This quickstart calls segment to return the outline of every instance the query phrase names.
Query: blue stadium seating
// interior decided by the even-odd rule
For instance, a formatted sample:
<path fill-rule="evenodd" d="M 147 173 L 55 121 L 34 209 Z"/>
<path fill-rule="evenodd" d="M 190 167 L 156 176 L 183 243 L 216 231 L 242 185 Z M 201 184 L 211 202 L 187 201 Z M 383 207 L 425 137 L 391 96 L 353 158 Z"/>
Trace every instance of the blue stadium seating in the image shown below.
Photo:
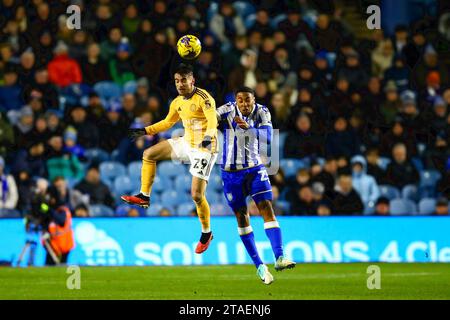
<path fill-rule="evenodd" d="M 99 204 L 93 204 L 95 205 L 90 205 L 89 212 L 92 217 L 113 217 L 114 215 L 114 210 L 109 207 L 105 205 Z"/>
<path fill-rule="evenodd" d="M 216 192 L 212 190 L 208 190 L 208 188 L 206 192 L 206 197 L 208 201 L 208 203 L 218 203 L 222 204 L 223 203 L 222 199 L 224 198 L 224 195 L 221 193 Z"/>
<path fill-rule="evenodd" d="M 375 206 L 373 201 L 370 201 L 366 203 L 364 209 L 363 215 L 373 215 L 375 211 Z"/>
<path fill-rule="evenodd" d="M 284 147 L 287 136 L 287 132 L 279 132 L 279 148 L 278 148 L 280 155 L 280 159 L 283 159 L 284 157 Z"/>
<path fill-rule="evenodd" d="M 85 156 L 89 161 L 91 163 L 98 163 L 111 160 L 109 155 L 105 150 L 98 148 L 90 148 L 92 149 L 87 149 L 85 152 Z"/>
<path fill-rule="evenodd" d="M 304 160 L 287 158 L 285 159 L 280 160 L 280 166 L 283 170 L 284 171 L 285 177 L 295 177 L 298 170 L 302 168 L 306 168 L 308 166 L 307 165 Z"/>
<path fill-rule="evenodd" d="M 10 209 L 0 208 L 0 218 L 19 218 L 21 217 L 21 213 L 17 210 L 13 209 Z"/>
<path fill-rule="evenodd" d="M 270 26 L 274 29 L 276 30 L 278 27 L 278 25 L 279 23 L 287 18 L 287 15 L 285 14 L 279 14 L 270 20 Z"/>
<path fill-rule="evenodd" d="M 246 17 L 251 14 L 254 14 L 256 11 L 255 7 L 250 3 L 245 1 L 235 1 L 234 3 L 233 1 L 233 6 L 237 13 L 238 14 L 245 20 Z"/>
<path fill-rule="evenodd" d="M 232 209 L 227 206 L 228 205 L 217 203 L 210 205 L 211 216 L 222 216 L 233 215 Z"/>
<path fill-rule="evenodd" d="M 122 94 L 122 88 L 118 85 L 115 83 L 111 81 L 102 81 L 97 83 L 96 83 L 93 88 L 96 93 L 104 100 L 109 100 L 115 98 L 120 98 Z"/>
<path fill-rule="evenodd" d="M 395 216 L 398 215 L 413 215 L 417 212 L 415 203 L 410 200 L 404 199 L 394 199 L 390 201 L 390 207 L 391 215 Z"/>
<path fill-rule="evenodd" d="M 146 209 L 145 214 L 147 216 L 159 216 L 159 212 L 164 208 L 161 204 L 156 203 L 152 203 L 148 209 Z"/>
<path fill-rule="evenodd" d="M 104 161 L 106 162 L 102 162 L 99 166 L 100 174 L 101 178 L 106 180 L 106 179 L 110 180 L 115 179 L 115 178 L 126 174 L 126 170 L 124 165 L 118 162 L 112 161 Z"/>
<path fill-rule="evenodd" d="M 251 14 L 246 17 L 244 22 L 245 24 L 246 29 L 251 29 L 255 23 L 256 21 L 256 14 Z"/>
<path fill-rule="evenodd" d="M 175 178 L 176 176 L 183 175 L 186 171 L 186 165 L 175 163 L 171 161 L 163 161 L 158 164 L 157 169 L 157 173 L 161 178 L 166 177 L 171 178 Z"/>
<path fill-rule="evenodd" d="M 152 189 L 152 192 L 162 192 L 166 190 L 170 190 L 174 187 L 173 186 L 172 180 L 165 177 L 162 177 L 158 175 L 155 176 L 157 177 L 155 177 Z"/>
<path fill-rule="evenodd" d="M 432 198 L 423 198 L 419 203 L 419 207 L 418 214 L 421 215 L 428 215 L 432 214 L 435 210 L 436 200 Z"/>
<path fill-rule="evenodd" d="M 186 202 L 179 205 L 176 212 L 178 216 L 190 216 L 191 212 L 195 209 L 195 205 L 191 200 L 190 202 Z"/>
<path fill-rule="evenodd" d="M 123 175 L 115 178 L 113 186 L 114 193 L 118 195 L 126 194 L 132 192 L 134 192 L 136 188 L 136 183 L 133 183 L 129 176 Z"/>
<path fill-rule="evenodd" d="M 140 161 L 135 161 L 130 163 L 129 163 L 127 168 L 128 174 L 132 179 L 140 179 L 141 173 L 142 162 Z"/>
<path fill-rule="evenodd" d="M 135 80 L 131 80 L 127 82 L 123 85 L 123 94 L 129 93 L 134 94 L 136 92 L 137 88 L 137 82 Z"/>
<path fill-rule="evenodd" d="M 382 196 L 386 197 L 390 200 L 397 199 L 395 198 L 400 198 L 400 192 L 397 188 L 390 185 L 381 185 L 379 186 L 380 192 L 380 196 Z"/>
<path fill-rule="evenodd" d="M 220 176 L 216 174 L 211 174 L 209 180 L 208 185 L 208 189 L 213 189 L 213 190 L 222 192 L 223 191 L 223 187 L 222 180 L 221 176 Z"/>
<path fill-rule="evenodd" d="M 386 170 L 387 168 L 387 167 L 391 161 L 391 159 L 386 157 L 380 157 L 378 163 L 381 169 Z"/>
<path fill-rule="evenodd" d="M 132 206 L 128 204 L 122 204 L 118 206 L 115 211 L 115 215 L 119 217 L 125 217 L 128 215 L 128 211 L 132 208 L 137 210 L 138 211 L 140 216 L 145 216 L 146 212 L 147 211 L 143 208 L 138 206 Z"/>
<path fill-rule="evenodd" d="M 192 176 L 188 174 L 182 174 L 184 175 L 177 176 L 175 179 L 175 190 L 178 192 L 184 192 L 182 193 L 190 192 L 191 188 L 191 186 Z"/>
<path fill-rule="evenodd" d="M 295 214 L 299 215 L 300 213 L 297 212 L 297 213 L 290 212 L 290 203 L 288 201 L 282 200 L 278 200 L 277 202 L 276 200 L 276 205 L 282 209 L 284 213 L 285 214 L 289 215 L 291 214 Z"/>
<path fill-rule="evenodd" d="M 441 177 L 441 175 L 438 171 L 434 170 L 425 170 L 420 172 L 420 186 L 423 187 L 435 187 L 435 186 L 437 182 Z"/>
<path fill-rule="evenodd" d="M 176 206 L 182 203 L 187 202 L 191 200 L 187 193 L 181 193 L 174 190 L 165 190 L 161 195 L 161 203 L 165 205 L 172 206 Z"/>
<path fill-rule="evenodd" d="M 419 199 L 419 191 L 417 186 L 415 185 L 406 185 L 402 190 L 402 198 L 411 200 L 415 202 L 417 202 Z"/>
<path fill-rule="evenodd" d="M 417 171 L 419 171 L 419 172 L 424 170 L 424 166 L 422 161 L 421 159 L 417 157 L 413 157 L 411 160 L 412 164 L 413 164 Z"/>

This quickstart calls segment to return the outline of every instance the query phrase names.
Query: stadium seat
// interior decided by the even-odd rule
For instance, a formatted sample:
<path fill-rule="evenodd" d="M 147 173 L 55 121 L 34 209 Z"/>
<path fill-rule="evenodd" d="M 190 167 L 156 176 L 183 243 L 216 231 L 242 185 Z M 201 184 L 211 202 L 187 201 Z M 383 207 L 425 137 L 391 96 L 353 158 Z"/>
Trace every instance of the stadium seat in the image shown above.
<path fill-rule="evenodd" d="M 256 11 L 255 7 L 250 3 L 245 1 L 235 1 L 234 3 L 233 1 L 233 6 L 237 13 L 245 20 L 245 18 L 251 14 L 254 14 Z"/>
<path fill-rule="evenodd" d="M 418 187 L 415 185 L 406 185 L 402 190 L 401 195 L 402 193 L 402 198 L 414 201 L 415 202 L 417 202 L 419 200 L 419 196 Z"/>
<path fill-rule="evenodd" d="M 131 80 L 127 82 L 123 85 L 123 94 L 125 94 L 129 93 L 134 94 L 136 92 L 137 88 L 137 82 L 135 80 Z"/>
<path fill-rule="evenodd" d="M 109 207 L 105 205 L 101 204 L 93 204 L 95 205 L 90 205 L 89 212 L 91 217 L 113 217 L 114 215 L 114 210 Z"/>
<path fill-rule="evenodd" d="M 378 161 L 378 165 L 379 165 L 381 169 L 386 170 L 387 168 L 387 167 L 391 161 L 391 159 L 386 157 L 380 157 Z"/>
<path fill-rule="evenodd" d="M 123 175 L 115 178 L 113 185 L 113 191 L 116 195 L 120 195 L 129 193 L 135 191 L 136 187 L 136 183 L 133 183 L 129 176 Z"/>
<path fill-rule="evenodd" d="M 290 177 L 295 177 L 298 170 L 302 168 L 306 168 L 307 166 L 305 162 L 303 161 L 304 160 L 287 158 L 285 159 L 280 160 L 280 166 L 283 170 L 285 175 L 285 177 L 289 178 Z"/>
<path fill-rule="evenodd" d="M 278 29 L 278 25 L 279 23 L 287 18 L 287 15 L 285 14 L 279 14 L 270 20 L 270 26 L 274 29 Z"/>
<path fill-rule="evenodd" d="M 288 201 L 283 200 L 279 200 L 277 201 L 276 202 L 276 206 L 280 207 L 283 210 L 284 214 L 290 215 L 291 214 L 301 214 L 299 213 L 291 213 L 290 210 L 290 202 Z"/>
<path fill-rule="evenodd" d="M 122 90 L 120 86 L 115 83 L 111 81 L 102 81 L 97 83 L 96 83 L 93 88 L 96 93 L 104 100 L 109 100 L 113 98 L 120 98 L 122 94 Z"/>
<path fill-rule="evenodd" d="M 86 158 L 88 159 L 90 163 L 97 163 L 97 164 L 105 161 L 109 161 L 110 159 L 110 157 L 108 153 L 102 149 L 98 148 L 96 148 L 86 149 L 85 154 Z"/>
<path fill-rule="evenodd" d="M 386 197 L 390 200 L 397 199 L 395 198 L 400 198 L 400 192 L 396 187 L 389 185 L 381 185 L 379 186 L 380 192 L 380 196 L 382 196 Z"/>
<path fill-rule="evenodd" d="M 122 204 L 118 206 L 115 211 L 115 215 L 118 217 L 127 217 L 128 215 L 128 211 L 133 208 L 134 209 L 136 209 L 139 213 L 140 216 L 144 216 L 146 215 L 146 211 L 144 208 L 137 206 L 132 206 L 128 204 Z"/>
<path fill-rule="evenodd" d="M 410 200 L 402 199 L 394 199 L 390 201 L 390 209 L 391 215 L 412 215 L 416 214 L 416 207 L 415 203 Z"/>
<path fill-rule="evenodd" d="M 160 211 L 164 208 L 163 207 L 161 204 L 153 204 L 153 202 L 147 210 L 146 208 L 145 215 L 148 216 L 159 216 Z"/>
<path fill-rule="evenodd" d="M 222 180 L 221 176 L 216 174 L 211 173 L 208 184 L 208 189 L 213 189 L 213 190 L 222 192 L 223 191 L 223 187 Z"/>
<path fill-rule="evenodd" d="M 419 207 L 418 214 L 421 215 L 428 215 L 432 214 L 435 210 L 436 202 L 436 200 L 432 198 L 423 198 L 419 203 Z"/>
<path fill-rule="evenodd" d="M 412 163 L 416 169 L 416 170 L 420 172 L 424 170 L 424 166 L 422 161 L 421 159 L 417 157 L 413 157 L 411 160 Z"/>
<path fill-rule="evenodd" d="M 211 209 L 211 215 L 214 216 L 222 216 L 233 215 L 232 209 L 227 206 L 227 205 L 219 203 L 214 203 L 210 205 Z"/>
<path fill-rule="evenodd" d="M 165 190 L 161 195 L 161 204 L 165 206 L 176 206 L 182 203 L 187 202 L 191 200 L 187 193 L 178 192 L 174 190 Z"/>
<path fill-rule="evenodd" d="M 206 197 L 208 201 L 208 203 L 223 203 L 222 198 L 224 197 L 222 193 L 215 192 L 214 190 L 208 190 L 207 188 L 206 193 Z"/>
<path fill-rule="evenodd" d="M 420 172 L 420 186 L 423 187 L 435 187 L 437 182 L 441 177 L 441 175 L 438 171 L 434 170 L 425 170 Z"/>
<path fill-rule="evenodd" d="M 375 206 L 373 201 L 370 201 L 365 204 L 365 205 L 363 214 L 366 215 L 373 215 L 375 211 Z"/>
<path fill-rule="evenodd" d="M 130 163 L 129 163 L 127 168 L 128 174 L 132 179 L 140 179 L 141 174 L 142 162 L 140 161 L 135 161 Z"/>
<path fill-rule="evenodd" d="M 186 166 L 182 164 L 174 163 L 171 161 L 163 161 L 158 164 L 157 169 L 157 174 L 162 178 L 174 178 L 180 175 L 183 175 L 186 171 Z"/>
<path fill-rule="evenodd" d="M 17 210 L 13 209 L 9 209 L 1 208 L 0 211 L 0 218 L 19 218 L 21 217 L 21 213 Z"/>
<path fill-rule="evenodd" d="M 283 159 L 284 157 L 284 147 L 287 136 L 287 132 L 279 132 L 279 148 L 278 148 L 280 155 L 280 159 Z"/>
<path fill-rule="evenodd" d="M 155 177 L 152 189 L 152 192 L 156 192 L 159 193 L 163 192 L 167 190 L 171 190 L 173 188 L 172 179 L 167 177 L 163 177 L 156 175 L 156 177 Z"/>
<path fill-rule="evenodd" d="M 105 161 L 107 162 L 102 162 L 99 167 L 100 173 L 100 175 L 104 180 L 109 179 L 107 180 L 112 180 L 119 176 L 124 175 L 126 174 L 126 170 L 124 165 L 118 162 L 112 161 Z"/>
<path fill-rule="evenodd" d="M 175 190 L 178 192 L 184 192 L 182 193 L 190 192 L 191 188 L 191 183 L 192 179 L 191 175 L 187 174 L 182 174 L 184 175 L 177 176 L 175 179 Z"/>
<path fill-rule="evenodd" d="M 191 200 L 190 202 L 186 202 L 179 205 L 176 211 L 176 212 L 178 216 L 190 216 L 191 212 L 195 209 L 195 205 Z"/>
<path fill-rule="evenodd" d="M 256 14 L 252 14 L 248 15 L 245 19 L 245 23 L 244 21 L 246 29 L 250 29 L 252 28 L 256 21 Z"/>

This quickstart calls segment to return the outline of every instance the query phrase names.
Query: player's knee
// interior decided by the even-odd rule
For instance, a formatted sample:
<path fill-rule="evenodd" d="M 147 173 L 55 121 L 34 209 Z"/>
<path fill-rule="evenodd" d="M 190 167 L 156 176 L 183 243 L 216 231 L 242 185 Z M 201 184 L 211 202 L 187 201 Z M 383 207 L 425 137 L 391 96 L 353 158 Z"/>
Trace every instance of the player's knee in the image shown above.
<path fill-rule="evenodd" d="M 270 214 L 274 211 L 272 209 L 272 205 L 270 201 L 268 200 L 264 200 L 260 202 L 259 202 L 257 206 L 260 212 L 262 213 L 266 213 Z"/>
<path fill-rule="evenodd" d="M 154 160 L 154 156 L 155 154 L 152 149 L 153 148 L 146 148 L 148 149 L 144 150 L 143 154 L 143 158 L 147 160 Z"/>
<path fill-rule="evenodd" d="M 191 194 L 192 199 L 195 203 L 199 203 L 203 200 L 204 196 L 204 194 L 198 191 L 192 191 Z"/>

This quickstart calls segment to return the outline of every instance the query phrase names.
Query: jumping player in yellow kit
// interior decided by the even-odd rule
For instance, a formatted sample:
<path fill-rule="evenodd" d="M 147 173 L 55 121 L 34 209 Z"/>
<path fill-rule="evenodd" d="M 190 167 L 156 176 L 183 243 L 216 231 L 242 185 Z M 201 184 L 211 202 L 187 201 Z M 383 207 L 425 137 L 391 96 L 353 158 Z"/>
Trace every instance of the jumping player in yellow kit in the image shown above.
<path fill-rule="evenodd" d="M 175 86 L 179 95 L 174 99 L 170 105 L 169 111 L 165 119 L 142 129 L 129 129 L 129 137 L 134 139 L 143 135 L 154 135 L 170 128 L 181 119 L 185 130 L 185 136 L 163 141 L 145 150 L 143 154 L 141 177 L 141 189 L 138 195 L 124 195 L 120 198 L 127 203 L 146 207 L 150 206 L 150 198 L 152 186 L 155 177 L 157 161 L 173 159 L 190 162 L 190 172 L 192 176 L 191 193 L 202 227 L 202 233 L 195 252 L 200 254 L 207 249 L 213 237 L 210 227 L 210 208 L 205 196 L 206 186 L 212 169 L 217 159 L 217 123 L 215 101 L 208 92 L 195 86 L 192 66 L 181 63 L 174 73 Z"/>

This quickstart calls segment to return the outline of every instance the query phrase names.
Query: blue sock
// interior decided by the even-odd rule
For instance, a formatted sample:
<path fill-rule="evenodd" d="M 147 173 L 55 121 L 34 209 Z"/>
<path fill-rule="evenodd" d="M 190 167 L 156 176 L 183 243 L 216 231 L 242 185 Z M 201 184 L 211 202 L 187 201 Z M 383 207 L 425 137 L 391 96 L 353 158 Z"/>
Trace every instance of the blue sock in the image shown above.
<path fill-rule="evenodd" d="M 264 264 L 263 263 L 258 254 L 255 243 L 254 236 L 251 226 L 244 228 L 238 228 L 239 233 L 242 241 L 245 247 L 247 252 L 251 258 L 257 269 L 260 264 Z"/>
<path fill-rule="evenodd" d="M 276 259 L 283 255 L 282 239 L 281 230 L 277 221 L 270 221 L 272 222 L 268 222 L 264 223 L 264 226 L 265 232 L 270 241 L 272 248 L 274 254 Z"/>

